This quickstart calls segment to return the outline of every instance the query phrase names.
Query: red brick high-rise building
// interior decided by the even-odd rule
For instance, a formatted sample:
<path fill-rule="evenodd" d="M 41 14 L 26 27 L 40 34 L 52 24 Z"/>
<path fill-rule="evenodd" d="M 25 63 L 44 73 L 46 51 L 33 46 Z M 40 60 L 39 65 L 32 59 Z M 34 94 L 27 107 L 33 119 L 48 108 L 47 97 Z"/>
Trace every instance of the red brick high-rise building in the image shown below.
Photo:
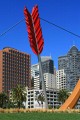
<path fill-rule="evenodd" d="M 23 52 L 21 52 L 15 49 L 9 47 L 5 47 L 5 48 L 2 49 L 4 50 L 0 50 L 0 92 L 6 92 L 8 93 L 12 88 L 16 87 L 17 84 L 21 84 L 23 86 L 28 86 L 30 89 L 31 85 L 31 68 L 30 55 Z"/>

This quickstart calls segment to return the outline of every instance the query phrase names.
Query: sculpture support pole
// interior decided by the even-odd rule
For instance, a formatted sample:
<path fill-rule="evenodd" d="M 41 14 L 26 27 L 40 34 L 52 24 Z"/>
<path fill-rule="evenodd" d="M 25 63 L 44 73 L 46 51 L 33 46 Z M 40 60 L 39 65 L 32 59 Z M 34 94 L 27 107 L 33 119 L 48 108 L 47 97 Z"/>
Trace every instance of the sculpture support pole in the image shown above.
<path fill-rule="evenodd" d="M 45 107 L 48 108 L 48 104 L 47 99 L 46 89 L 43 76 L 42 71 L 41 62 L 40 53 L 42 52 L 43 48 L 44 42 L 42 34 L 42 30 L 40 25 L 40 21 L 38 9 L 38 6 L 37 5 L 33 8 L 32 13 L 31 15 L 25 6 L 24 12 L 26 23 L 28 32 L 28 36 L 30 44 L 30 46 L 35 54 L 38 56 L 39 64 L 40 80 L 41 78 L 42 84 L 42 88 L 44 93 L 45 101 Z"/>
<path fill-rule="evenodd" d="M 48 109 L 48 103 L 47 99 L 46 88 L 43 76 L 42 69 L 41 58 L 39 54 L 38 53 L 38 58 L 39 66 L 39 70 L 40 78 L 42 82 L 42 88 L 44 93 L 45 101 L 45 108 Z"/>

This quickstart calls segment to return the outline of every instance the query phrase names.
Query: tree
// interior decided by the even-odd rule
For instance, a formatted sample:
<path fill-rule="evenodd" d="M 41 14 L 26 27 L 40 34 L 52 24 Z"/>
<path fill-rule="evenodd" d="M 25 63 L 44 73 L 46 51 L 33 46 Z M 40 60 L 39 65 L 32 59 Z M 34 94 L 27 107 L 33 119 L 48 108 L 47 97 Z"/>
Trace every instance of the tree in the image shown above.
<path fill-rule="evenodd" d="M 26 91 L 25 87 L 20 86 L 22 85 L 17 85 L 15 89 L 14 87 L 11 92 L 11 97 L 13 102 L 17 104 L 18 108 L 20 108 L 22 106 L 23 102 L 26 102 L 27 91 Z"/>
<path fill-rule="evenodd" d="M 51 109 L 54 107 L 52 105 L 48 105 L 48 108 Z"/>
<path fill-rule="evenodd" d="M 9 108 L 7 109 L 11 108 L 15 108 L 14 102 L 13 102 L 9 100 L 8 101 L 6 105 L 6 108 Z"/>
<path fill-rule="evenodd" d="M 3 92 L 4 93 L 0 93 L 0 106 L 1 108 L 5 108 L 8 100 L 8 98 L 7 94 Z"/>
<path fill-rule="evenodd" d="M 37 101 L 39 104 L 40 105 L 39 101 L 41 101 L 42 107 L 43 109 L 43 103 L 45 100 L 44 95 L 42 93 L 38 95 L 37 100 Z"/>
<path fill-rule="evenodd" d="M 67 90 L 65 89 L 61 90 L 60 89 L 58 96 L 58 101 L 64 103 L 65 101 L 69 96 L 69 94 Z"/>

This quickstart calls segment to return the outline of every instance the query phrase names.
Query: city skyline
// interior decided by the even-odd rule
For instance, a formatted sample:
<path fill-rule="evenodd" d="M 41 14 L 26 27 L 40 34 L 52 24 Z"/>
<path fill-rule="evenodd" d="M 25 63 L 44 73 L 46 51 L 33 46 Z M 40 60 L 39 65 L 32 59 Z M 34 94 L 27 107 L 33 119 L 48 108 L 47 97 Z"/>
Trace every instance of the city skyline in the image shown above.
<path fill-rule="evenodd" d="M 68 52 L 66 55 L 62 56 L 61 55 L 58 59 L 58 68 L 59 70 L 64 69 L 64 71 L 66 74 L 67 85 L 67 89 L 70 91 L 72 91 L 77 83 L 80 77 L 80 52 L 77 48 L 76 46 L 72 46 L 72 47 Z"/>
<path fill-rule="evenodd" d="M 0 34 L 12 26 L 16 23 L 24 18 L 23 10 L 25 5 L 31 13 L 31 11 L 35 4 L 38 4 L 40 17 L 45 19 L 60 26 L 73 32 L 79 35 L 80 27 L 79 28 L 80 24 L 79 25 L 80 18 L 79 13 L 80 9 L 79 5 L 80 1 L 78 0 L 71 1 L 67 0 L 66 1 L 60 0 L 62 1 L 56 0 L 46 1 L 46 2 L 42 0 L 35 0 L 33 1 L 27 0 L 17 2 L 16 0 L 12 1 L 9 0 L 7 1 L 2 0 L 0 6 L 1 17 L 0 22 Z M 54 64 L 56 67 L 57 69 L 58 63 L 58 57 L 62 55 L 65 55 L 71 47 L 72 47 L 74 43 L 78 49 L 80 49 L 79 42 L 79 38 L 70 34 L 55 27 L 41 20 L 41 25 L 43 34 L 44 42 L 44 48 L 42 53 L 41 56 L 50 56 L 51 54 L 53 61 L 54 59 Z M 8 32 L 3 36 L 0 37 L 0 49 L 7 46 L 14 48 L 27 53 L 31 54 L 32 65 L 33 64 L 37 63 L 37 58 L 32 51 L 29 45 L 28 37 L 27 34 L 25 21 L 22 22 L 14 28 Z"/>

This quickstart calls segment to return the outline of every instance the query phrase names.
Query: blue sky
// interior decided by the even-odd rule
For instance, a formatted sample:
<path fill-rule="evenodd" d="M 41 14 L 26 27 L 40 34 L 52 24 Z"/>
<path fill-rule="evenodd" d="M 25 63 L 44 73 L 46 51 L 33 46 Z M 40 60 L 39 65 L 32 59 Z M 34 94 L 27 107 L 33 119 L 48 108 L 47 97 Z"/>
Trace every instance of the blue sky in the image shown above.
<path fill-rule="evenodd" d="M 2 33 L 13 25 L 20 20 L 24 18 L 24 16 L 23 11 L 25 5 L 31 13 L 32 10 L 32 7 L 36 4 L 38 4 L 40 17 L 45 19 L 58 25 L 79 35 L 80 35 L 80 0 L 1 0 L 0 3 L 0 34 Z M 58 57 L 63 55 L 67 54 L 67 53 L 73 44 L 74 43 L 78 48 L 80 51 L 80 38 L 76 37 L 49 24 L 41 20 L 41 24 L 44 40 L 44 48 L 42 53 L 41 56 L 47 56 L 51 55 L 53 60 L 56 67 L 57 69 L 58 63 Z M 0 37 L 0 49 L 7 46 L 12 47 L 24 52 L 31 54 L 31 62 L 32 64 L 37 63 L 37 58 L 32 51 L 29 45 L 28 36 L 27 34 L 25 21 L 24 21 L 17 26 L 4 35 L 5 36 Z"/>

